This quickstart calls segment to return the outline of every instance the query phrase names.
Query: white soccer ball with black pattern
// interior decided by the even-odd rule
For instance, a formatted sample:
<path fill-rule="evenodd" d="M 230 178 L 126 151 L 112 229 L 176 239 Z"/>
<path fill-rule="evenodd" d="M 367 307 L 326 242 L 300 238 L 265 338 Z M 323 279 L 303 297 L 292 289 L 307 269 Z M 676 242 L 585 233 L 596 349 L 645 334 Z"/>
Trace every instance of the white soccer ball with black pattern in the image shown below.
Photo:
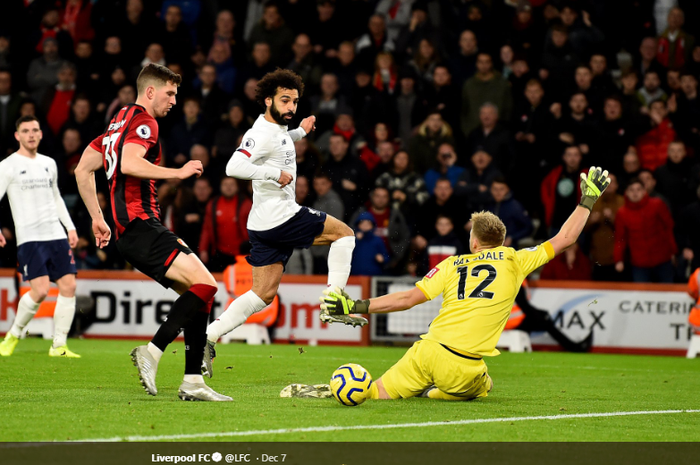
<path fill-rule="evenodd" d="M 372 385 L 372 378 L 369 372 L 359 364 L 349 363 L 341 366 L 335 370 L 331 377 L 330 384 L 332 394 L 342 405 L 349 406 L 355 406 L 361 404 L 368 398 L 371 385 Z"/>

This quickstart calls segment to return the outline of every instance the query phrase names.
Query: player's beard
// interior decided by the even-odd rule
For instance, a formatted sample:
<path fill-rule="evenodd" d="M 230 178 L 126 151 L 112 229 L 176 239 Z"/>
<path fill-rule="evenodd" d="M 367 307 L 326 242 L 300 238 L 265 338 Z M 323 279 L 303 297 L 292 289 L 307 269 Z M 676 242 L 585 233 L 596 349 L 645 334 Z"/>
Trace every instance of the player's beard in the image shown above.
<path fill-rule="evenodd" d="M 294 112 L 288 112 L 283 115 L 279 112 L 275 106 L 274 101 L 273 101 L 270 107 L 270 114 L 275 121 L 280 125 L 288 126 L 289 121 L 285 120 L 283 116 L 294 116 Z"/>

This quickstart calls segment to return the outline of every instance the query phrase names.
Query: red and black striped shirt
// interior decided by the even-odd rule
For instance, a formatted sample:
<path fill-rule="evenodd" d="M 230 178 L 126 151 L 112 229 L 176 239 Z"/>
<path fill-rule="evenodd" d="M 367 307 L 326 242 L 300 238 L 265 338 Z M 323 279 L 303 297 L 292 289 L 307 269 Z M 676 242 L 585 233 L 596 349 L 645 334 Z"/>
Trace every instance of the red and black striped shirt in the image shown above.
<path fill-rule="evenodd" d="M 110 189 L 110 198 L 113 217 L 116 227 L 115 235 L 117 239 L 129 223 L 137 218 L 144 219 L 154 218 L 160 220 L 160 207 L 158 203 L 155 185 L 155 180 L 143 179 L 125 175 L 121 171 L 122 150 L 126 144 L 134 143 L 145 147 L 147 151 L 144 158 L 152 164 L 158 165 L 161 159 L 161 148 L 158 138 L 158 126 L 156 121 L 141 105 L 131 104 L 120 109 L 110 122 L 104 134 L 92 141 L 90 147 L 102 153 L 104 166 Z"/>

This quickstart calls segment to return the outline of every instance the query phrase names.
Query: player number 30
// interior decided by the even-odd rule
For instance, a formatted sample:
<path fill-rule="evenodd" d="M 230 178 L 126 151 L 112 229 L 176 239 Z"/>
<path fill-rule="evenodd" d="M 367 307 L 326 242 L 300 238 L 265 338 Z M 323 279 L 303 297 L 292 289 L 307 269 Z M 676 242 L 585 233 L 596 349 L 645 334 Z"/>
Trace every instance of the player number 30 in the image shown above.
<path fill-rule="evenodd" d="M 114 148 L 116 142 L 121 134 L 122 133 L 114 133 L 109 136 L 104 137 L 102 141 L 102 145 L 107 147 L 104 152 L 105 159 L 107 163 L 106 171 L 106 175 L 108 180 L 113 176 L 116 166 L 116 159 L 117 157 Z"/>

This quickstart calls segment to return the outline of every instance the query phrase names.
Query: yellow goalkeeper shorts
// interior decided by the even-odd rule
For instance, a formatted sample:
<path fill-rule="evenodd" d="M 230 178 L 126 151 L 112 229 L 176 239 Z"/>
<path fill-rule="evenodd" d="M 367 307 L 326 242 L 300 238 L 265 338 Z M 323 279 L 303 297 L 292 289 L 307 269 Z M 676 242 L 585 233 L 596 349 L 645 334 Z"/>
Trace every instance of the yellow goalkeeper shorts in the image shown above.
<path fill-rule="evenodd" d="M 431 386 L 435 386 L 444 393 L 465 400 L 487 396 L 490 388 L 490 379 L 487 375 L 487 367 L 483 360 L 474 360 L 452 351 L 437 342 L 426 340 L 420 340 L 413 344 L 403 357 L 381 377 L 386 391 L 392 399 L 407 398 L 419 395 Z"/>

